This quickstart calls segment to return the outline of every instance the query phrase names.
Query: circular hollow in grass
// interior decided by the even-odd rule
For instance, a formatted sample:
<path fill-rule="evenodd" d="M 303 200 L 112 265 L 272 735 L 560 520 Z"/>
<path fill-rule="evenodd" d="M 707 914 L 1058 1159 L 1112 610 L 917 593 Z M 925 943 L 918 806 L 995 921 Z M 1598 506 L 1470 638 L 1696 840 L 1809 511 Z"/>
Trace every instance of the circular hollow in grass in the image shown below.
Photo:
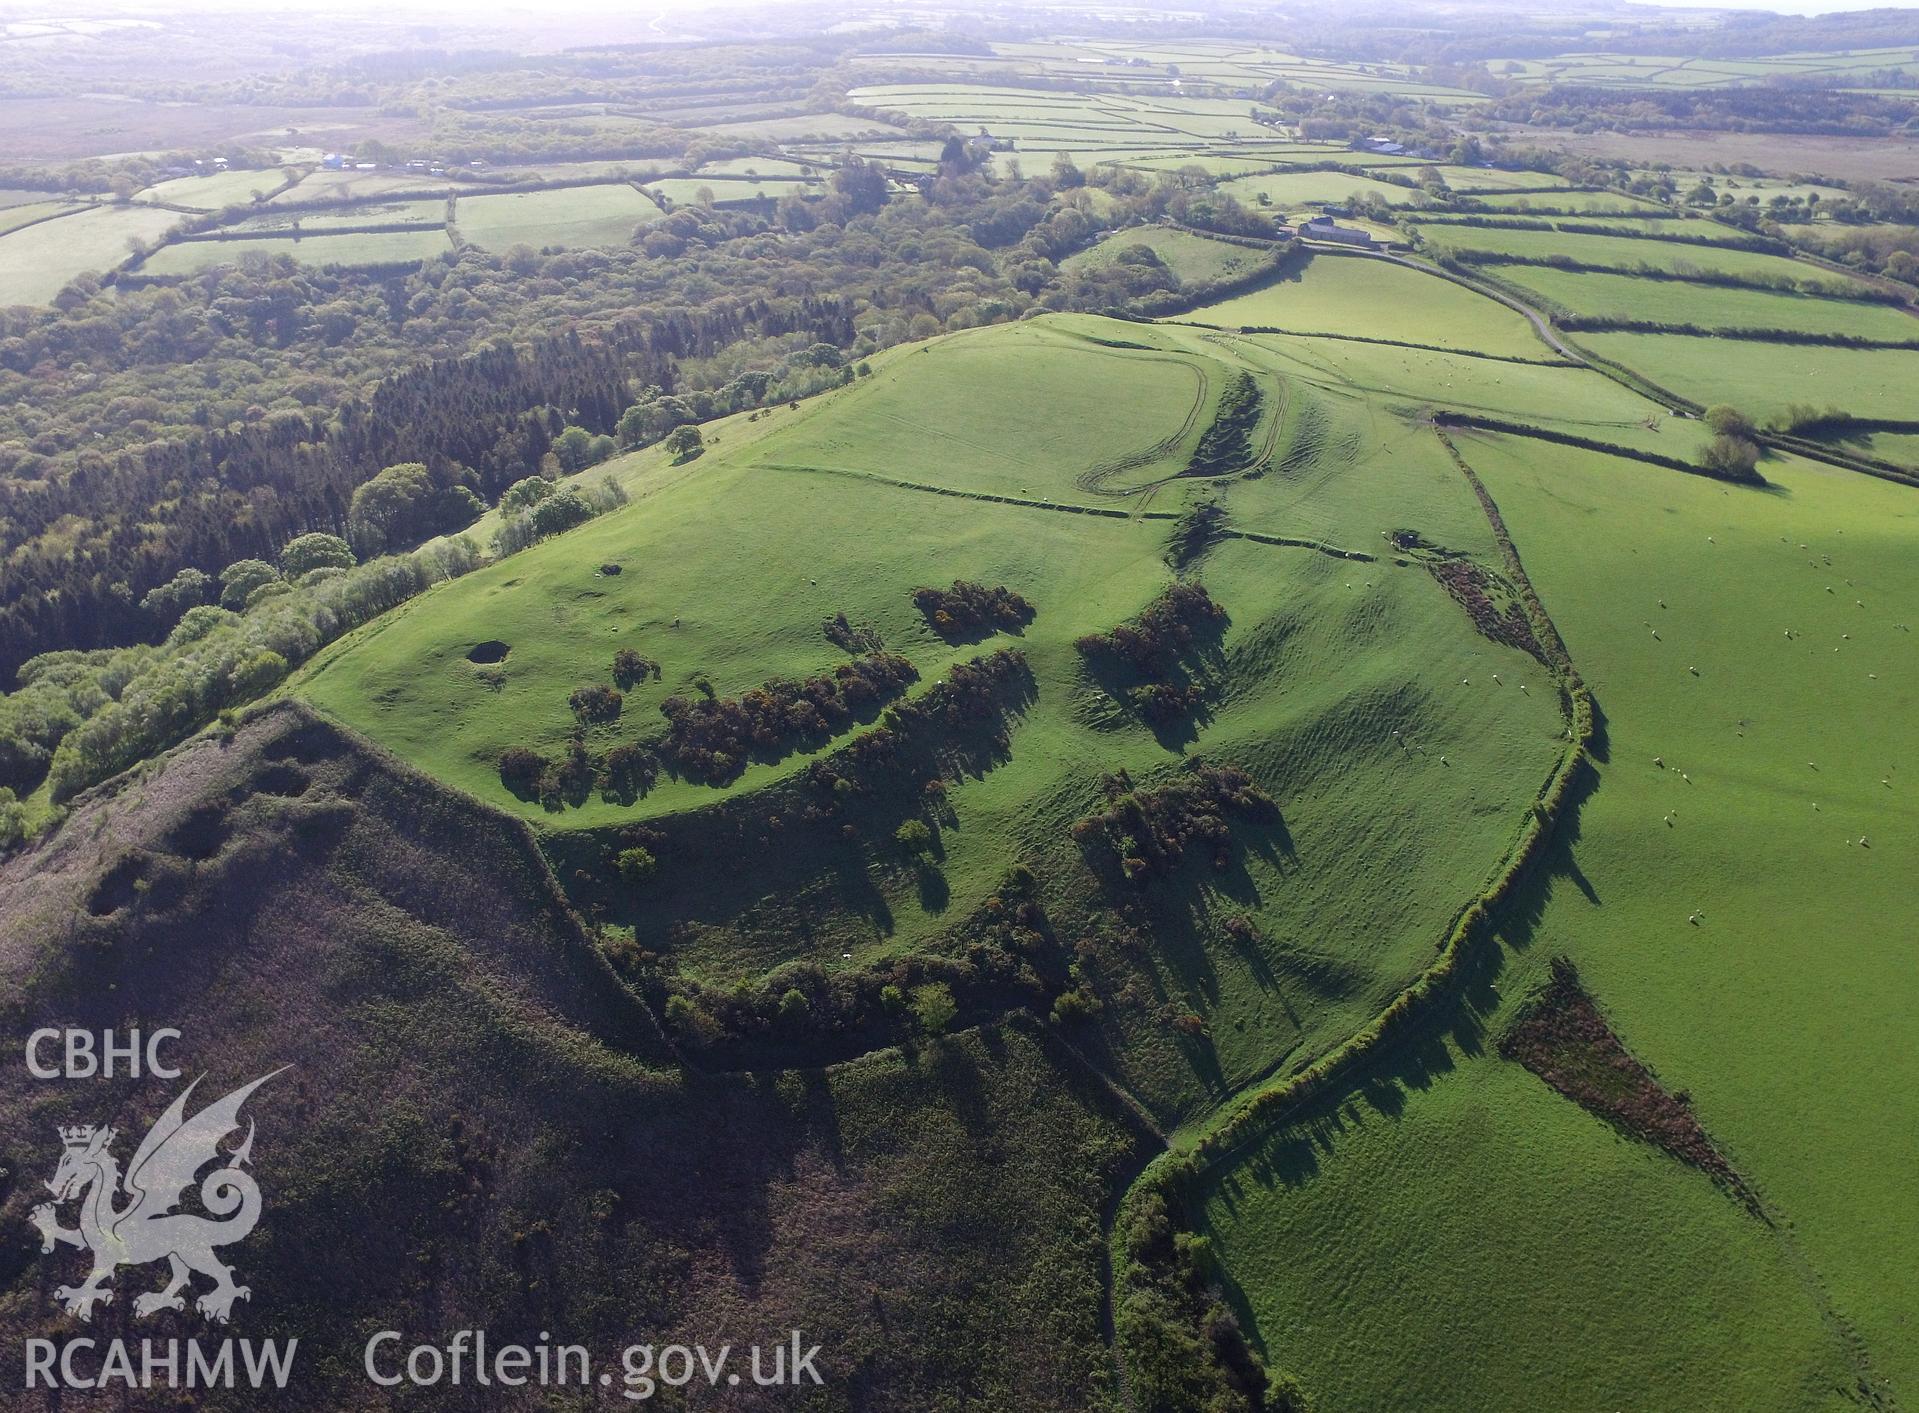
<path fill-rule="evenodd" d="M 510 651 L 510 644 L 497 640 L 489 640 L 475 645 L 467 655 L 467 660 L 476 664 L 494 664 L 504 661 Z"/>

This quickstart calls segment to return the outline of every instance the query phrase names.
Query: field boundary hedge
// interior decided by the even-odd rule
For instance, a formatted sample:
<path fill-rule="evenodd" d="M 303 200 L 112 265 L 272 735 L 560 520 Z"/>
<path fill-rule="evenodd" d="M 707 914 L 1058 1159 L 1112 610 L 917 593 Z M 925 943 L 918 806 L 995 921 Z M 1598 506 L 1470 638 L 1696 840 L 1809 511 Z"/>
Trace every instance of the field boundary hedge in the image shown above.
<path fill-rule="evenodd" d="M 1893 292 L 1870 287 L 1844 287 L 1812 279 L 1803 284 L 1786 277 L 1749 276 L 1720 271 L 1697 270 L 1685 273 L 1644 266 L 1597 264 L 1560 255 L 1532 256 L 1490 251 L 1451 250 L 1433 252 L 1432 256 L 1438 263 L 1477 268 L 1483 266 L 1524 266 L 1554 268 L 1572 273 L 1599 273 L 1624 274 L 1647 280 L 1766 290 L 1776 292 L 1812 294 L 1818 297 L 1864 303 L 1903 304 L 1907 301 Z M 1702 249 L 1729 249 L 1723 246 L 1700 244 Z"/>
<path fill-rule="evenodd" d="M 1457 427 L 1519 436 L 1638 461 L 1686 473 L 1744 486 L 1764 486 L 1766 482 L 1756 475 L 1750 479 L 1727 475 L 1679 458 L 1570 433 L 1473 414 L 1441 410 L 1434 413 L 1432 419 L 1436 428 Z"/>
<path fill-rule="evenodd" d="M 1919 337 L 1903 340 L 1881 339 L 1838 333 L 1770 328 L 1708 327 L 1690 323 L 1676 323 L 1591 316 L 1555 312 L 1551 318 L 1556 328 L 1571 332 L 1617 332 L 1674 335 L 1801 345 L 1813 345 L 1860 349 L 1919 350 Z"/>

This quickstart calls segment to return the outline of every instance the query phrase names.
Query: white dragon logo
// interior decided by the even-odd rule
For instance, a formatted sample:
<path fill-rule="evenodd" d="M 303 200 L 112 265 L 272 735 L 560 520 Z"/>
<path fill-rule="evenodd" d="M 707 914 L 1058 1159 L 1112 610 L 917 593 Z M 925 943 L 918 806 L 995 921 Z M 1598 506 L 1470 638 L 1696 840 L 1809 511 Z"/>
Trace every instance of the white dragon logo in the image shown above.
<path fill-rule="evenodd" d="M 134 1301 L 136 1317 L 185 1308 L 182 1294 L 194 1271 L 212 1278 L 217 1286 L 196 1300 L 197 1311 L 224 1324 L 235 1299 L 250 1299 L 249 1287 L 234 1284 L 231 1269 L 215 1257 L 213 1248 L 237 1242 L 254 1230 L 262 1201 L 253 1177 L 241 1169 L 250 1159 L 254 1133 L 251 1119 L 241 1146 L 225 1156 L 217 1145 L 239 1126 L 238 1109 L 257 1087 L 282 1072 L 276 1069 L 186 1118 L 186 1102 L 200 1081 L 196 1078 L 157 1120 L 136 1151 L 124 1181 L 127 1205 L 115 1210 L 122 1183 L 118 1162 L 111 1150 L 117 1131 L 90 1125 L 59 1129 L 64 1151 L 55 1174 L 46 1184 L 55 1201 L 35 1207 L 31 1219 L 41 1234 L 43 1255 L 60 1243 L 89 1249 L 94 1265 L 84 1285 L 59 1287 L 54 1294 L 71 1316 L 89 1322 L 95 1303 L 110 1304 L 115 1296 L 108 1285 L 116 1268 L 169 1260 L 172 1277 L 164 1289 L 142 1294 Z M 200 1201 L 211 1217 L 175 1211 L 202 1168 L 224 1156 L 228 1161 L 199 1183 Z M 78 1229 L 60 1227 L 55 1207 L 76 1198 L 80 1203 Z"/>

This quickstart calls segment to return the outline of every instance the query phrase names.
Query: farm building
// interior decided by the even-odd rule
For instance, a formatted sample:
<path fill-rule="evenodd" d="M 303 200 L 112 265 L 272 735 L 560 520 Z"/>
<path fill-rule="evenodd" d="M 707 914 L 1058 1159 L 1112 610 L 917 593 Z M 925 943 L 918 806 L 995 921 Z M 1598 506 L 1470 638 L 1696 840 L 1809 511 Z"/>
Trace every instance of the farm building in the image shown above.
<path fill-rule="evenodd" d="M 1345 244 L 1371 247 L 1374 243 L 1373 235 L 1365 231 L 1348 227 L 1341 227 L 1330 216 L 1316 216 L 1301 224 L 1298 231 L 1301 235 L 1312 239 L 1329 240 Z"/>

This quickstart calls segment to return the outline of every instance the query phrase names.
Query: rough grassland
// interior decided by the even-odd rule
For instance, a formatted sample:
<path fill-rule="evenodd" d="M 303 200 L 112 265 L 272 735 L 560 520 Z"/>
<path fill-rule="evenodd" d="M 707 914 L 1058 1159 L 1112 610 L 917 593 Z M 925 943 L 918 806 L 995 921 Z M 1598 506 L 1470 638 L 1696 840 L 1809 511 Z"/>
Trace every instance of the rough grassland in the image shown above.
<path fill-rule="evenodd" d="M 291 1063 L 251 1101 L 267 1218 L 233 1259 L 254 1296 L 233 1312 L 236 1333 L 300 1341 L 300 1372 L 280 1406 L 333 1413 L 392 1406 L 359 1370 L 368 1330 L 484 1327 L 502 1343 L 552 1331 L 619 1375 L 616 1351 L 633 1342 L 770 1343 L 796 1327 L 818 1344 L 827 1395 L 860 1389 L 859 1406 L 902 1413 L 987 1407 L 1105 1408 L 1109 1361 L 1100 1333 L 1100 1197 L 1130 1163 L 1134 1138 L 1038 1028 L 1020 1021 L 846 1064 L 769 1077 L 697 1074 L 665 1054 L 645 1012 L 599 960 L 518 829 L 282 706 L 227 741 L 207 739 L 81 803 L 72 830 L 1 867 L 0 1035 L 11 1050 L 50 1015 L 93 1029 L 125 1025 L 130 994 L 184 1032 L 188 1065 L 228 1088 Z M 3 1219 L 18 1234 L 50 1168 L 51 1127 L 102 1117 L 143 1133 L 173 1088 L 119 1079 L 56 1096 L 13 1065 L 0 1080 L 0 1157 L 10 1174 Z M 49 1329 L 48 1287 L 85 1269 L 72 1252 L 42 1261 L 22 1238 L 0 1263 L 0 1330 L 10 1346 Z M 125 1322 L 143 1273 L 122 1271 L 117 1303 L 95 1317 L 100 1335 L 205 1335 L 197 1317 Z M 199 1392 L 197 1406 L 232 1413 L 260 1406 L 251 1391 Z"/>
<path fill-rule="evenodd" d="M 1291 332 L 1389 340 L 1544 361 L 1555 356 L 1517 312 L 1446 279 L 1385 261 L 1349 256 L 1317 255 L 1303 268 L 1259 289 L 1189 311 L 1181 319 L 1224 326 L 1273 327 Z"/>

